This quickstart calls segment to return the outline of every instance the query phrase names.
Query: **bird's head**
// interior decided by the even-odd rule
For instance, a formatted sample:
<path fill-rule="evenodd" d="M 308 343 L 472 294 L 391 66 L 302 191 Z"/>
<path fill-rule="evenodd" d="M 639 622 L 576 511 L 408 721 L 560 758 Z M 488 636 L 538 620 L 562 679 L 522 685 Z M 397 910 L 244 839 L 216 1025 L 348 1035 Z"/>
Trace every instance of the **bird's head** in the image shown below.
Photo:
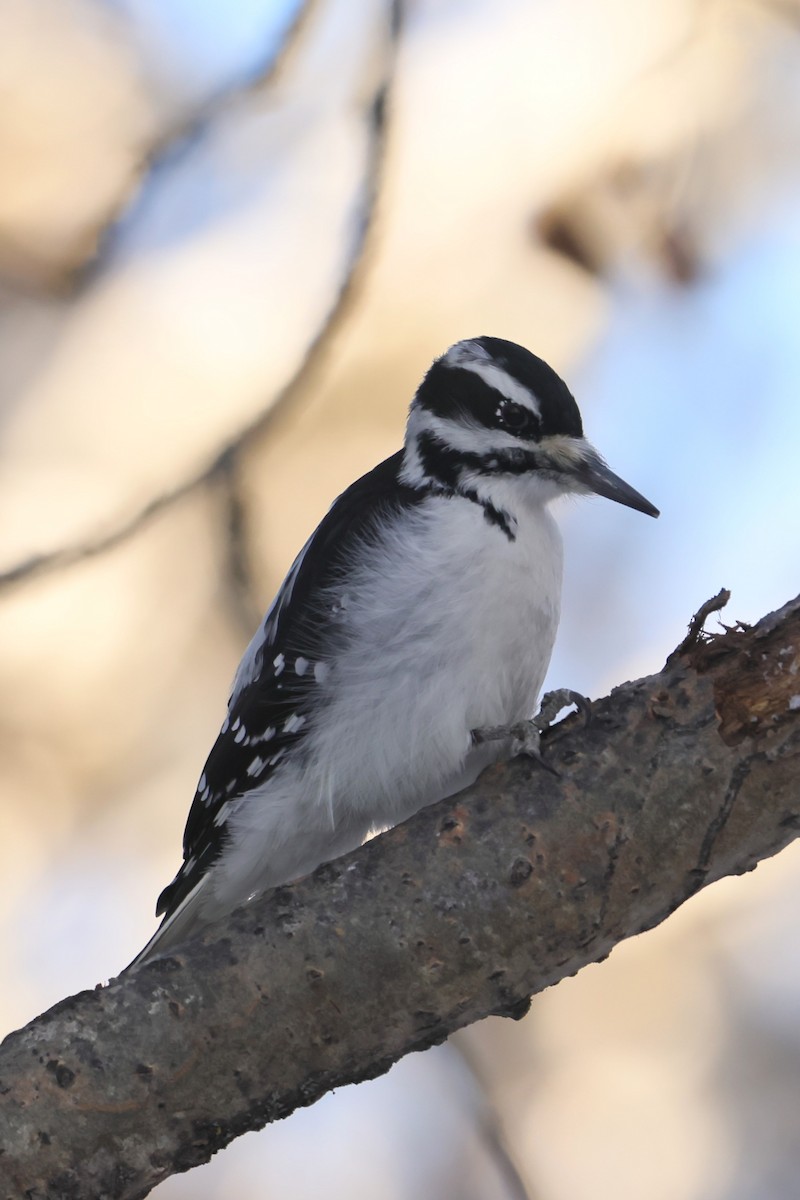
<path fill-rule="evenodd" d="M 659 516 L 657 508 L 606 466 L 603 458 L 584 437 L 580 412 L 572 395 L 560 376 L 541 359 L 513 342 L 485 336 L 458 342 L 433 363 L 419 387 L 410 409 L 405 442 L 402 477 L 408 485 L 490 496 L 493 484 L 516 479 L 534 499 L 543 502 L 565 493 L 597 494 L 652 516 Z"/>

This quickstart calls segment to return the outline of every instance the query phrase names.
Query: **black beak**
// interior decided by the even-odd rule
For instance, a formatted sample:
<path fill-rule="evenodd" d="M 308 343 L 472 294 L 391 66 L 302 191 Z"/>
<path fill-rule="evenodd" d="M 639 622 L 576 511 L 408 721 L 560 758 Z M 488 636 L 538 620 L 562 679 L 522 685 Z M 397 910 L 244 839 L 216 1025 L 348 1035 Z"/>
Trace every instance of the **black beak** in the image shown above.
<path fill-rule="evenodd" d="M 637 491 L 609 469 L 597 452 L 591 449 L 589 453 L 573 466 L 569 473 L 584 487 L 590 492 L 609 499 L 656 518 L 660 515 L 659 510 Z"/>

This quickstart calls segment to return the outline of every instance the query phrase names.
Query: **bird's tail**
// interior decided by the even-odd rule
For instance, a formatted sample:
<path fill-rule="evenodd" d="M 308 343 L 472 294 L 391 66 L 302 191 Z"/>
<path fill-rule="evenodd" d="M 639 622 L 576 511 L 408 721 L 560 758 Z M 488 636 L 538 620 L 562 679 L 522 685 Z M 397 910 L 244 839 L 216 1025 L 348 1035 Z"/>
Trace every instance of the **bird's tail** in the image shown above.
<path fill-rule="evenodd" d="M 123 970 L 128 971 L 169 952 L 176 946 L 185 943 L 208 922 L 208 918 L 203 916 L 202 910 L 204 897 L 203 893 L 211 875 L 207 872 L 173 911 L 166 916 L 153 936 L 139 953 Z"/>

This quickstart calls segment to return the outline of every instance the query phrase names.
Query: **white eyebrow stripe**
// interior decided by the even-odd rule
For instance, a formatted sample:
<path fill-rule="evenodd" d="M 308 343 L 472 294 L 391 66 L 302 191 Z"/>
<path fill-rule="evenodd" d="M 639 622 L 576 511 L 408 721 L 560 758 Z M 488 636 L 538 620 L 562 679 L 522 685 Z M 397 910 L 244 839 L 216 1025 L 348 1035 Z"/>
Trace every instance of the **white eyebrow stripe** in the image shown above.
<path fill-rule="evenodd" d="M 497 364 L 464 357 L 460 361 L 446 364 L 475 373 L 489 386 L 506 398 L 531 410 L 538 419 L 541 415 L 537 397 L 527 388 Z"/>

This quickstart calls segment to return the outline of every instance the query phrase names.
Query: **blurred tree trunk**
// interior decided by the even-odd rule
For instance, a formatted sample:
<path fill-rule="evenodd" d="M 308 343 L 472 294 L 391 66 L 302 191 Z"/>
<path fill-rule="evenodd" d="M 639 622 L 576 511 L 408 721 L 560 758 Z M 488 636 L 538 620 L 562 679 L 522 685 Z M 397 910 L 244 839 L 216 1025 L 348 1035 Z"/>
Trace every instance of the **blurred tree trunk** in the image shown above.
<path fill-rule="evenodd" d="M 177 955 L 157 960 L 108 984 L 67 999 L 6 1039 L 0 1048 L 0 1200 L 145 1196 L 161 1179 L 203 1162 L 237 1136 L 288 1114 L 334 1087 L 382 1074 L 403 1054 L 443 1041 L 451 1032 L 490 1014 L 524 1016 L 532 994 L 608 954 L 616 942 L 655 925 L 703 886 L 724 875 L 745 872 L 789 843 L 800 830 L 800 597 L 752 628 L 737 626 L 714 638 L 702 632 L 703 619 L 727 600 L 723 593 L 703 608 L 661 673 L 617 689 L 597 705 L 589 728 L 572 718 L 548 742 L 547 755 L 558 776 L 525 759 L 496 766 L 457 798 L 445 801 L 299 883 L 268 894 Z"/>

